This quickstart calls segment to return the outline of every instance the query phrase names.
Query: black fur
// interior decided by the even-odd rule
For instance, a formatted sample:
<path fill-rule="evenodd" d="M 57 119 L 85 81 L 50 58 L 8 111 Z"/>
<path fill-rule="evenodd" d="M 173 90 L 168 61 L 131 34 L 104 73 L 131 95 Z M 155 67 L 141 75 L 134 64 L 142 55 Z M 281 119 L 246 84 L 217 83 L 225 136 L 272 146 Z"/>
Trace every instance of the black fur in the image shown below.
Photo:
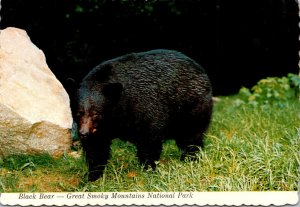
<path fill-rule="evenodd" d="M 134 53 L 104 62 L 93 69 L 82 81 L 78 93 L 78 109 L 77 122 L 79 126 L 79 132 L 89 167 L 89 180 L 95 180 L 101 176 L 108 159 L 111 140 L 117 137 L 125 140 L 129 140 L 137 146 L 137 155 L 141 163 L 155 167 L 155 161 L 159 159 L 162 148 L 162 141 L 166 139 L 175 139 L 178 146 L 183 152 L 183 157 L 196 152 L 203 144 L 203 134 L 209 126 L 212 112 L 212 91 L 209 79 L 203 68 L 193 60 L 179 52 L 168 50 L 153 50 L 148 52 Z"/>

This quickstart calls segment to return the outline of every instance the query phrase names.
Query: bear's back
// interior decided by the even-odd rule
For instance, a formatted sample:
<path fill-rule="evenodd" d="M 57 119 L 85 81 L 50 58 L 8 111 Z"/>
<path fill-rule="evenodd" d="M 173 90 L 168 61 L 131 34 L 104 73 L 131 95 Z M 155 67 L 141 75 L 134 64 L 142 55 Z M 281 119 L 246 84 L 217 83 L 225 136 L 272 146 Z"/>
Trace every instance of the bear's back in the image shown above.
<path fill-rule="evenodd" d="M 196 62 L 182 53 L 171 50 L 159 49 L 145 52 L 127 54 L 104 62 L 97 66 L 88 74 L 84 80 L 99 84 L 104 84 L 108 82 L 118 82 L 122 84 L 124 89 L 124 93 L 128 99 L 133 100 L 142 104 L 161 103 L 168 104 L 180 104 L 188 99 L 194 100 L 195 99 L 210 99 L 212 92 L 210 82 L 204 69 Z"/>
<path fill-rule="evenodd" d="M 169 90 L 172 89 L 188 88 L 190 85 L 194 85 L 201 82 L 202 86 L 206 85 L 210 88 L 210 83 L 204 69 L 196 62 L 183 54 L 179 52 L 171 50 L 164 50 L 153 50 L 146 52 L 136 53 L 132 53 L 106 62 L 102 65 L 110 64 L 114 73 L 113 79 L 114 78 L 124 84 L 124 88 L 131 87 L 139 87 L 144 90 L 157 90 L 160 94 L 174 92 Z"/>

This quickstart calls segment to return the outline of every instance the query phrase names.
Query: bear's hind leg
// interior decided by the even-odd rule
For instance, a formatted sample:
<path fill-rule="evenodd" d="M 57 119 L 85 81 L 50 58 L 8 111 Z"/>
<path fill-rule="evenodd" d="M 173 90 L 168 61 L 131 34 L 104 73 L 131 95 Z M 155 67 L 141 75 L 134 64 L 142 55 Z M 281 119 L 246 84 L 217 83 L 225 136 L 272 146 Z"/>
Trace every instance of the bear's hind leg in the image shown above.
<path fill-rule="evenodd" d="M 162 151 L 162 143 L 161 139 L 152 140 L 154 139 L 152 138 L 148 138 L 150 139 L 145 139 L 144 142 L 139 142 L 137 145 L 137 155 L 141 164 L 144 164 L 146 169 L 147 169 L 149 165 L 151 166 L 154 171 L 156 168 L 155 160 L 156 161 L 158 161 L 160 157 L 160 155 Z M 150 141 L 145 141 L 145 140 L 149 140 Z"/>
<path fill-rule="evenodd" d="M 195 157 L 199 151 L 203 146 L 204 133 L 205 133 L 209 124 L 209 119 L 189 119 L 185 121 L 187 122 L 182 123 L 180 128 L 179 126 L 177 130 L 176 131 L 175 138 L 177 146 L 182 150 L 181 160 L 183 160 L 187 157 L 194 159 L 196 159 L 196 157 Z"/>
<path fill-rule="evenodd" d="M 187 157 L 191 159 L 196 159 L 197 154 L 199 151 L 202 146 L 203 148 L 203 136 L 201 132 L 194 137 L 187 137 L 187 136 L 180 138 L 176 139 L 176 143 L 177 145 L 181 150 L 182 151 L 181 160 L 183 160 Z"/>

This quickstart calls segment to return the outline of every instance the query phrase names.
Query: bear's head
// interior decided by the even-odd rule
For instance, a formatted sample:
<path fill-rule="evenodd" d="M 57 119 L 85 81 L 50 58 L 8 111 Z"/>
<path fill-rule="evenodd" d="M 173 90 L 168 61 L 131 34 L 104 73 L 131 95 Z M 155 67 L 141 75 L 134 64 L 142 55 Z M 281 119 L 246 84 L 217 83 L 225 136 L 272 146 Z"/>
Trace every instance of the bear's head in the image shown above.
<path fill-rule="evenodd" d="M 78 104 L 77 108 L 76 121 L 78 125 L 78 130 L 79 134 L 82 139 L 99 131 L 105 128 L 111 117 L 109 117 L 114 109 L 118 104 L 120 98 L 121 98 L 123 89 L 123 85 L 119 82 L 115 80 L 111 65 L 107 64 L 101 65 L 101 64 L 94 69 L 85 77 L 80 85 L 78 92 Z"/>

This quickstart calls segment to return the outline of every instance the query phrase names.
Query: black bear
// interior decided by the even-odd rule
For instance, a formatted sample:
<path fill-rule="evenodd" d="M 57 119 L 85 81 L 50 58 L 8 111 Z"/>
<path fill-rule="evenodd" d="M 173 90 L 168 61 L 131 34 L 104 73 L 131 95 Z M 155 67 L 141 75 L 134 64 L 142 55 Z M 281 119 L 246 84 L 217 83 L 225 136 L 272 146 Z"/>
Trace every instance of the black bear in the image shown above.
<path fill-rule="evenodd" d="M 152 50 L 147 52 L 133 53 L 103 62 L 90 71 L 82 81 L 78 91 L 77 115 L 78 130 L 89 168 L 89 180 L 93 181 L 99 178 L 102 174 L 109 157 L 111 141 L 116 138 L 130 141 L 137 146 L 137 155 L 141 163 L 155 168 L 155 161 L 159 160 L 162 149 L 162 142 L 166 139 L 175 139 L 178 146 L 183 152 L 182 158 L 196 153 L 203 144 L 203 134 L 209 126 L 212 113 L 212 90 L 210 81 L 204 69 L 192 59 L 179 52 L 170 50 Z"/>

